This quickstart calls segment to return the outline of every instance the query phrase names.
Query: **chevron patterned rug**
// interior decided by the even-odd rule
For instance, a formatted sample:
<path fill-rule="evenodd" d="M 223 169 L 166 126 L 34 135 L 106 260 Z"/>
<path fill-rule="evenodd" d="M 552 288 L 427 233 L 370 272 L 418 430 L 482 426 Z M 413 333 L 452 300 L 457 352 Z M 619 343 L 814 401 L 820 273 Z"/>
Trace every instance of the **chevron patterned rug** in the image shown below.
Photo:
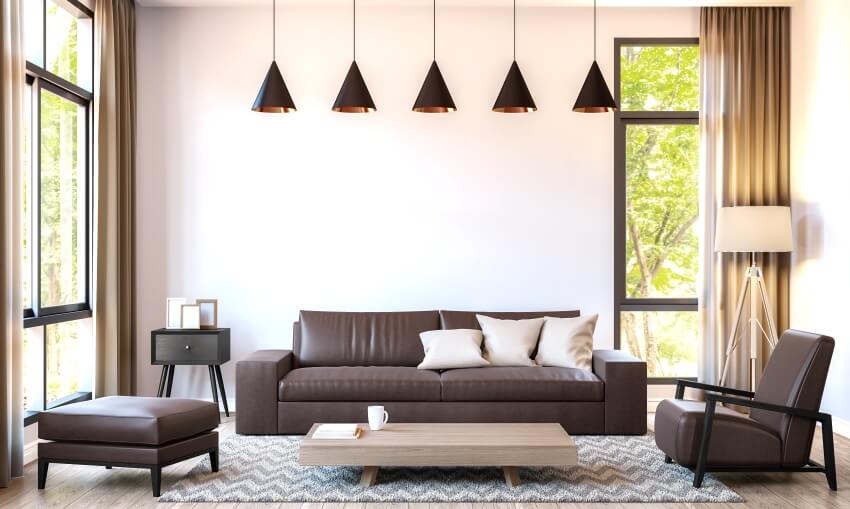
<path fill-rule="evenodd" d="M 352 467 L 302 467 L 297 464 L 299 437 L 273 436 L 235 436 L 224 439 L 220 446 L 220 472 L 211 474 L 208 457 L 193 469 L 187 477 L 165 489 L 160 502 L 652 502 L 741 502 L 741 497 L 709 474 L 700 490 L 692 487 L 692 473 L 685 468 L 665 463 L 651 435 L 634 437 L 612 436 L 577 436 L 579 466 L 562 468 L 538 467 L 519 469 L 522 485 L 512 489 L 506 485 L 500 468 L 380 468 L 376 485 L 369 488 L 359 488 L 360 469 Z"/>

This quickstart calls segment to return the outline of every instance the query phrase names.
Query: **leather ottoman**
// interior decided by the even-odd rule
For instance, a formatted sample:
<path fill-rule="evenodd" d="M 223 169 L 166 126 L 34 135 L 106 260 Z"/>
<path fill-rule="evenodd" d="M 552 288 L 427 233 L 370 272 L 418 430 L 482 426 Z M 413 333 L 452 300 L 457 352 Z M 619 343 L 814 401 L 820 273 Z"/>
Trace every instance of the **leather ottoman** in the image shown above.
<path fill-rule="evenodd" d="M 199 400 L 162 398 L 113 396 L 65 406 L 39 414 L 38 426 L 39 438 L 50 441 L 38 443 L 38 488 L 44 490 L 49 463 L 56 463 L 113 466 L 150 469 L 153 495 L 160 496 L 161 472 L 163 467 L 200 455 L 209 454 L 213 473 L 218 471 L 218 434 L 213 430 L 219 425 L 219 411 L 216 404 Z"/>

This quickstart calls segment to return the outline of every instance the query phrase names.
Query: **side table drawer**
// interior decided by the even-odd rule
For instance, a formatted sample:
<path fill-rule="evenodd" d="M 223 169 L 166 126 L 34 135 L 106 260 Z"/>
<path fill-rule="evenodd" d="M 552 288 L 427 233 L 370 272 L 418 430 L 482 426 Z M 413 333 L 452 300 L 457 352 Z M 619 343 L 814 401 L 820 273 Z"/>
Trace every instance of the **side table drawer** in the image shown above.
<path fill-rule="evenodd" d="M 189 334 L 183 335 L 169 334 L 167 335 L 156 335 L 155 340 L 153 360 L 158 363 L 181 364 L 214 364 L 222 362 L 219 355 L 219 337 L 215 334 Z"/>

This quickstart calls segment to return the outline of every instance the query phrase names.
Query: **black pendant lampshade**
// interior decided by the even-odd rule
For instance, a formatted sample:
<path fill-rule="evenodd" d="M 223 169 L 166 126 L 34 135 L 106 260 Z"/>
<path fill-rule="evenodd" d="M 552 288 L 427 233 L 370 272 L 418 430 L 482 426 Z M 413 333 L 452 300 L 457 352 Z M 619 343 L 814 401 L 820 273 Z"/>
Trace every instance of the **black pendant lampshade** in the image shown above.
<path fill-rule="evenodd" d="M 443 113 L 456 111 L 456 107 L 452 97 L 436 61 L 436 0 L 433 0 L 433 60 L 413 107 L 413 112 L 434 113 Z"/>
<path fill-rule="evenodd" d="M 276 63 L 275 55 L 276 43 L 276 0 L 273 0 L 273 60 L 271 64 L 252 107 L 253 111 L 268 113 L 284 113 L 296 111 L 296 108 L 278 67 Z"/>
<path fill-rule="evenodd" d="M 589 113 L 599 113 L 613 111 L 617 111 L 617 105 L 612 96 L 596 60 L 596 0 L 594 0 L 594 58 L 586 78 L 575 103 L 573 109 L 574 112 Z"/>
<path fill-rule="evenodd" d="M 513 53 L 514 57 L 502 87 L 492 109 L 494 112 L 509 113 L 522 113 L 536 111 L 537 108 L 521 72 L 516 60 L 516 0 L 514 0 L 513 7 Z"/>
<path fill-rule="evenodd" d="M 532 111 L 536 111 L 537 107 L 523 77 L 516 61 L 513 61 L 500 92 L 493 106 L 493 111 L 507 113 L 522 113 Z"/>
<path fill-rule="evenodd" d="M 617 111 L 617 106 L 612 96 L 602 73 L 595 59 L 593 62 L 573 108 L 573 111 L 587 113 L 595 113 L 613 111 Z"/>
<path fill-rule="evenodd" d="M 348 113 L 363 113 L 377 110 L 363 78 L 356 61 L 353 61 L 333 106 L 333 111 Z"/>
<path fill-rule="evenodd" d="M 356 0 L 352 0 L 353 10 L 352 22 L 353 26 L 353 60 L 336 99 L 333 106 L 333 111 L 347 113 L 363 113 L 376 111 L 376 108 L 362 75 L 356 62 Z"/>

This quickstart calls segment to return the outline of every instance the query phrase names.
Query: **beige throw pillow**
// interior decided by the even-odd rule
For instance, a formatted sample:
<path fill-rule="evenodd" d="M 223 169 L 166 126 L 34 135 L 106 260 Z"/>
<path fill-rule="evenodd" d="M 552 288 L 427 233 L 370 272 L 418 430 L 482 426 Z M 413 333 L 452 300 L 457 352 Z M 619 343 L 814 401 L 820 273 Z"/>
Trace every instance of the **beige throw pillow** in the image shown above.
<path fill-rule="evenodd" d="M 491 366 L 534 366 L 534 362 L 530 357 L 536 346 L 544 319 L 508 320 L 497 319 L 481 315 L 476 315 L 484 336 L 484 358 L 488 360 Z"/>
<path fill-rule="evenodd" d="M 449 330 L 438 330 L 422 332 L 420 336 L 425 352 L 424 360 L 418 365 L 418 369 L 426 369 L 433 370 L 467 368 L 487 366 L 489 362 L 482 357 L 481 346 L 483 338 L 482 332 L 474 329 L 453 329 Z"/>
<path fill-rule="evenodd" d="M 544 317 L 544 322 L 541 333 L 536 358 L 538 365 L 585 369 L 592 370 L 593 335 L 598 317 L 598 314 L 569 318 Z"/>

